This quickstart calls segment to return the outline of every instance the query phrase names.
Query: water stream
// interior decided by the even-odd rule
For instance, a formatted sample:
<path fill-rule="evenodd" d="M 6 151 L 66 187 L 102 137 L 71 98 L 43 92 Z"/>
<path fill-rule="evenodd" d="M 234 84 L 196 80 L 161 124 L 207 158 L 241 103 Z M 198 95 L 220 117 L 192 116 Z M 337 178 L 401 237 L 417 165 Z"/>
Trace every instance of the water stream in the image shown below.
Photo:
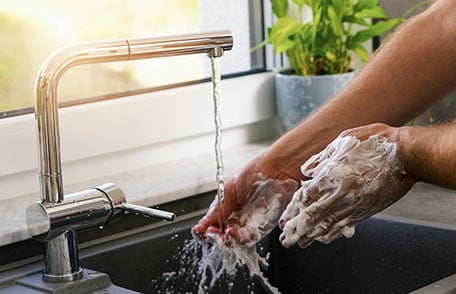
<path fill-rule="evenodd" d="M 221 230 L 223 227 L 223 223 L 225 218 L 224 211 L 224 178 L 223 180 L 224 172 L 223 159 L 221 147 L 222 135 L 222 130 L 221 111 L 220 107 L 221 101 L 221 96 L 220 85 L 221 81 L 220 64 L 220 57 L 210 57 L 211 62 L 213 94 L 214 110 L 215 138 L 215 148 L 216 170 L 216 181 L 217 195 L 219 203 L 218 208 L 219 223 Z"/>

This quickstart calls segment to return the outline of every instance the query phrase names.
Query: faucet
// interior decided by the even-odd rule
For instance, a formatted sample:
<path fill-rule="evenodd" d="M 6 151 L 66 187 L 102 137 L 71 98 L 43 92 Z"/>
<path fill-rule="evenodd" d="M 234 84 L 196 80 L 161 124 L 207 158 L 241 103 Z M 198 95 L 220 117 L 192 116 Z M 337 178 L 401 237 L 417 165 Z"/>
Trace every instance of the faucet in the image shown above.
<path fill-rule="evenodd" d="M 32 237 L 39 241 L 45 242 L 43 280 L 47 282 L 71 282 L 82 278 L 83 272 L 79 264 L 76 230 L 103 225 L 126 212 L 162 218 L 168 220 L 174 220 L 175 214 L 127 203 L 123 191 L 111 182 L 83 191 L 70 194 L 65 196 L 63 187 L 59 135 L 57 89 L 58 83 L 63 74 L 73 67 L 78 65 L 120 61 L 124 61 L 192 54 L 205 53 L 212 57 L 221 57 L 226 50 L 232 50 L 233 40 L 230 31 L 191 34 L 170 37 L 121 39 L 80 43 L 61 48 L 48 57 L 39 70 L 35 85 L 36 96 L 35 115 L 37 126 L 39 154 L 39 176 L 41 200 L 29 206 L 26 212 L 26 218 L 28 230 Z"/>

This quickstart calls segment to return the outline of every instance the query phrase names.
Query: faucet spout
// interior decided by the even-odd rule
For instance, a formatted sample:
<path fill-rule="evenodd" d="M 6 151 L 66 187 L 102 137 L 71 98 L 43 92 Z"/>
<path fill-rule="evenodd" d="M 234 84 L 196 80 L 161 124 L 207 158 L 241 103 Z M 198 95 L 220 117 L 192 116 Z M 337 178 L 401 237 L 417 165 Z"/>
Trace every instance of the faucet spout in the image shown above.
<path fill-rule="evenodd" d="M 229 30 L 220 32 L 192 34 L 169 37 L 125 39 L 100 41 L 75 44 L 62 48 L 52 54 L 43 64 L 37 76 L 35 84 L 35 93 L 36 97 L 35 114 L 37 125 L 39 156 L 39 173 L 41 202 L 44 207 L 56 207 L 51 204 L 64 202 L 64 193 L 62 177 L 59 132 L 57 91 L 59 81 L 63 74 L 73 67 L 78 65 L 120 61 L 124 61 L 181 55 L 205 53 L 212 57 L 219 57 L 226 51 L 232 49 L 233 39 Z M 50 240 L 46 240 L 44 279 L 53 282 L 61 282 L 70 281 L 80 278 L 82 272 L 78 264 L 76 235 L 72 227 Z M 152 215 L 167 219 L 172 219 L 173 215 L 160 213 L 150 210 L 144 210 L 141 214 Z M 122 211 L 141 211 L 138 207 L 128 205 L 121 206 Z"/>

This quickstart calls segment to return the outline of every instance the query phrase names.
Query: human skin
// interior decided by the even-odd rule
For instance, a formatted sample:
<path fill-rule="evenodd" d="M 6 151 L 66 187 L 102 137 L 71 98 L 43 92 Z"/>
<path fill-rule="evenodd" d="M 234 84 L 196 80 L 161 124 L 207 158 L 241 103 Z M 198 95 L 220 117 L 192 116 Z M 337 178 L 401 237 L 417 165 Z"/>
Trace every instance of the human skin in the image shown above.
<path fill-rule="evenodd" d="M 415 181 L 424 181 L 444 186 L 456 188 L 456 123 L 430 127 L 399 127 L 427 109 L 434 103 L 456 89 L 456 0 L 439 0 L 427 10 L 402 26 L 380 49 L 372 59 L 343 91 L 297 126 L 279 139 L 266 151 L 246 165 L 239 173 L 226 183 L 224 214 L 229 221 L 220 226 L 216 209 L 211 209 L 192 230 L 203 238 L 206 231 L 222 235 L 227 240 L 229 236 L 241 243 L 250 241 L 244 236 L 240 239 L 233 224 L 237 221 L 229 218 L 233 212 L 255 210 L 255 206 L 249 206 L 249 199 L 255 191 L 253 178 L 257 175 L 271 179 L 277 179 L 277 185 L 286 181 L 289 185 L 275 196 L 280 197 L 287 203 L 303 178 L 299 167 L 311 156 L 321 151 L 345 129 L 347 134 L 361 138 L 380 133 L 387 133 L 391 141 L 397 142 L 406 171 L 412 180 L 399 190 L 407 191 Z"/>

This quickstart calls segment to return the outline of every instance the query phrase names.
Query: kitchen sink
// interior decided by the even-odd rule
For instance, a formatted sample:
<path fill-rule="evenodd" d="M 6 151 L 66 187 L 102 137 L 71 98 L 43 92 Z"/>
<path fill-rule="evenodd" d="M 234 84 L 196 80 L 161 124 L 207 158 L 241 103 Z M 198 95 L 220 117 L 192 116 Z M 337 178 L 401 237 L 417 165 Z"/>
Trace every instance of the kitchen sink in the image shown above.
<path fill-rule="evenodd" d="M 316 242 L 306 249 L 295 247 L 287 249 L 282 247 L 278 241 L 279 229 L 275 230 L 258 245 L 258 250 L 269 258 L 269 267 L 264 270 L 264 276 L 283 293 L 405 293 L 416 290 L 456 273 L 456 228 L 430 223 L 426 223 L 382 217 L 372 217 L 358 225 L 354 237 L 350 239 L 342 238 L 327 245 Z M 84 267 L 109 274 L 114 284 L 143 293 L 193 293 L 197 291 L 199 279 L 194 267 L 199 253 L 195 250 L 193 258 L 186 249 L 192 241 L 190 229 L 201 216 L 166 225 L 83 250 L 81 256 L 81 262 Z M 241 268 L 236 276 L 221 278 L 209 292 L 214 293 L 252 293 L 269 293 L 268 287 L 264 287 L 261 279 L 250 279 L 247 270 Z"/>

